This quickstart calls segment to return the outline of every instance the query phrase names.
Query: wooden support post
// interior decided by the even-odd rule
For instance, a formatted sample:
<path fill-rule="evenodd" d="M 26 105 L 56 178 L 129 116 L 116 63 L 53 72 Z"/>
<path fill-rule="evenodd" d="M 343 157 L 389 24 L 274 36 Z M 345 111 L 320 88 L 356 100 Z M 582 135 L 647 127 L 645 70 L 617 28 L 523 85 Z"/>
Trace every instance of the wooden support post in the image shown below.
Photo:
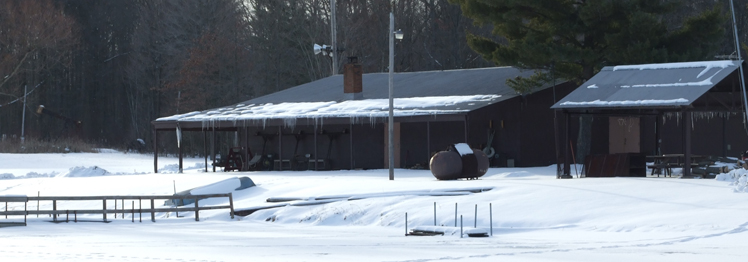
<path fill-rule="evenodd" d="M 183 172 L 183 147 L 184 147 L 182 138 L 181 129 L 178 128 L 180 127 L 177 127 L 179 131 L 180 135 L 178 138 L 178 169 L 179 169 L 178 173 L 182 174 Z"/>
<path fill-rule="evenodd" d="M 74 222 L 77 223 L 77 211 L 78 210 L 74 211 Z"/>
<path fill-rule="evenodd" d="M 9 218 L 8 217 L 7 213 L 8 211 L 8 202 L 5 202 L 5 213 L 6 211 L 5 219 Z"/>
<path fill-rule="evenodd" d="M 315 163 L 314 166 L 314 170 L 317 171 L 318 169 L 318 156 L 317 147 L 318 149 L 317 140 L 317 136 L 318 134 L 317 125 L 315 121 L 314 132 L 314 159 Z"/>
<path fill-rule="evenodd" d="M 134 223 L 134 201 L 132 201 L 131 208 L 131 217 L 132 221 L 130 222 Z"/>
<path fill-rule="evenodd" d="M 53 211 L 56 211 L 57 209 L 56 200 L 53 200 Z M 57 219 L 57 215 L 55 212 L 54 214 L 52 214 L 53 218 L 53 222 L 54 220 L 56 223 Z"/>
<path fill-rule="evenodd" d="M 195 209 L 196 207 L 195 214 L 195 221 L 199 221 L 199 211 L 198 200 L 200 199 L 196 198 L 195 199 Z"/>
<path fill-rule="evenodd" d="M 281 171 L 283 170 L 282 163 L 283 165 L 282 144 L 283 137 L 282 134 L 282 126 L 279 126 L 278 129 L 278 136 L 279 146 L 278 157 L 279 169 L 277 170 Z"/>
<path fill-rule="evenodd" d="M 683 120 L 685 133 L 684 138 L 684 148 L 685 146 L 684 156 L 683 177 L 692 178 L 691 165 L 692 161 L 691 156 L 691 132 L 692 120 L 691 118 L 692 112 L 688 111 L 684 111 L 683 114 L 684 122 Z"/>
<path fill-rule="evenodd" d="M 216 160 L 215 147 L 216 135 L 215 128 L 214 126 L 212 130 L 211 147 L 211 154 L 213 165 L 213 172 L 216 172 L 216 165 L 215 167 Z"/>
<path fill-rule="evenodd" d="M 142 222 L 142 200 L 139 196 L 139 222 L 143 223 Z"/>
<path fill-rule="evenodd" d="M 114 217 L 116 220 L 117 216 L 117 211 L 116 213 L 117 209 L 117 202 L 115 198 L 114 200 L 115 208 Z"/>
<path fill-rule="evenodd" d="M 107 220 L 106 205 L 106 199 L 101 200 L 103 201 L 103 219 L 106 223 Z"/>
<path fill-rule="evenodd" d="M 151 216 L 152 223 L 153 222 L 155 222 L 155 217 L 154 204 L 154 200 L 152 197 L 150 200 Z"/>
<path fill-rule="evenodd" d="M 430 145 L 430 121 L 427 121 L 426 124 L 426 137 L 427 141 L 426 145 L 427 153 L 427 163 L 430 163 L 431 156 Z"/>
<path fill-rule="evenodd" d="M 561 177 L 562 178 L 571 178 L 570 173 L 571 158 L 570 157 L 570 149 L 569 145 L 565 142 L 563 144 L 564 148 L 564 164 L 563 173 Z M 571 116 L 567 111 L 565 114 L 565 128 L 566 130 L 564 142 L 565 141 L 570 141 L 570 120 Z"/>
<path fill-rule="evenodd" d="M 661 114 L 657 114 L 655 117 L 655 150 L 654 155 L 661 155 L 661 138 L 661 131 L 662 125 Z"/>
<path fill-rule="evenodd" d="M 28 200 L 26 200 L 26 202 L 24 204 L 24 225 L 28 224 L 27 223 L 27 217 L 28 213 L 27 208 Z"/>
<path fill-rule="evenodd" d="M 559 160 L 560 160 L 559 136 L 560 130 L 559 132 L 558 119 L 558 114 L 559 110 L 555 110 L 553 111 L 554 115 L 554 135 L 555 157 L 554 161 L 556 164 L 556 175 L 557 179 L 560 178 L 561 164 Z"/>
<path fill-rule="evenodd" d="M 232 193 L 229 193 L 228 196 L 229 196 L 230 208 L 230 215 L 231 219 L 234 219 L 234 211 L 233 198 Z"/>
<path fill-rule="evenodd" d="M 68 223 L 69 221 L 69 210 L 66 210 L 66 221 L 64 222 Z"/>
<path fill-rule="evenodd" d="M 353 135 L 353 122 L 354 121 L 350 120 L 349 129 L 350 127 L 349 136 L 350 144 L 349 148 L 350 156 L 350 170 L 352 170 L 355 168 L 355 164 L 353 146 L 354 142 Z"/>
<path fill-rule="evenodd" d="M 124 199 L 121 200 L 122 210 L 122 219 L 125 219 L 125 215 L 124 217 L 126 211 L 125 208 Z M 116 199 L 115 200 L 116 202 Z"/>

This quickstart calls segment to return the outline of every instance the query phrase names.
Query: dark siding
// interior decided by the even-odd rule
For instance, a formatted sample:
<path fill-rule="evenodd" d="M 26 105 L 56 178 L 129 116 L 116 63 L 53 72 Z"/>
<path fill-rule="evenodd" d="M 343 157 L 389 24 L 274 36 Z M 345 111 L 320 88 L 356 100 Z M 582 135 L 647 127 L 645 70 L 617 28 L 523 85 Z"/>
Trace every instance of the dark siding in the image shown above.
<path fill-rule="evenodd" d="M 492 127 L 495 133 L 492 145 L 498 156 L 490 160 L 491 166 L 506 167 L 508 159 L 513 159 L 515 166 L 521 167 L 550 165 L 555 163 L 556 154 L 555 149 L 554 117 L 553 112 L 549 107 L 553 104 L 553 89 L 549 88 L 523 97 L 517 97 L 473 111 L 469 115 L 469 141 L 471 146 L 475 148 L 484 148 L 487 141 Z M 562 97 L 570 93 L 576 86 L 569 84 L 563 84 L 556 87 L 556 98 Z M 559 113 L 558 118 L 559 132 L 559 139 L 563 141 L 565 132 L 564 115 Z M 576 134 L 578 127 L 577 119 L 572 119 L 572 134 Z M 576 137 L 570 138 L 575 141 Z"/>
<path fill-rule="evenodd" d="M 401 147 L 401 166 L 405 168 L 410 168 L 417 164 L 421 165 L 423 167 L 428 167 L 431 154 L 429 151 L 437 152 L 436 148 L 429 149 L 428 146 L 427 123 L 423 122 L 419 122 L 417 123 L 401 123 L 401 131 L 400 135 Z M 434 131 L 432 126 L 430 131 Z"/>
<path fill-rule="evenodd" d="M 449 122 L 431 122 L 430 126 L 431 134 L 431 143 L 430 145 L 431 151 L 440 151 L 445 150 L 451 145 L 458 143 L 465 143 L 464 122 L 462 121 L 451 121 Z"/>
<path fill-rule="evenodd" d="M 748 135 L 746 132 L 742 114 L 735 115 L 730 115 L 728 120 L 726 122 L 726 145 L 730 145 L 730 151 L 725 148 L 726 156 L 739 157 L 742 152 L 748 150 Z"/>
<path fill-rule="evenodd" d="M 369 169 L 380 169 L 384 168 L 384 124 L 377 124 L 373 126 L 367 122 L 362 124 L 353 124 L 354 150 L 354 168 Z M 348 167 L 339 167 L 346 170 Z M 348 149 L 343 149 L 347 152 L 351 150 Z"/>

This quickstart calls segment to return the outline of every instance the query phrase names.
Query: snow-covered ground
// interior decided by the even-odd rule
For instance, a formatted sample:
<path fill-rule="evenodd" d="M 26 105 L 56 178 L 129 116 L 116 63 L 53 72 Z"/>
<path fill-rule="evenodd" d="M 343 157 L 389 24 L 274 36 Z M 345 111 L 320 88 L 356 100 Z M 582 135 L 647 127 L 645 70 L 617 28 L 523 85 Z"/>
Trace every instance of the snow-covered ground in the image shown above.
<path fill-rule="evenodd" d="M 230 219 L 228 209 L 201 211 L 199 223 L 194 220 L 194 212 L 158 214 L 154 224 L 146 214 L 143 221 L 109 217 L 111 222 L 50 223 L 52 218 L 31 216 L 27 227 L 0 227 L 0 261 L 442 261 L 743 261 L 748 239 L 748 196 L 742 171 L 715 179 L 643 178 L 591 178 L 555 180 L 554 167 L 520 168 L 493 168 L 479 180 L 438 181 L 426 170 L 396 170 L 394 182 L 389 180 L 387 170 L 348 171 L 258 172 L 204 173 L 203 159 L 186 159 L 184 174 L 176 174 L 175 158 L 159 158 L 160 173 L 153 173 L 153 156 L 106 151 L 102 153 L 38 154 L 0 154 L 0 195 L 56 196 L 117 195 L 164 195 L 199 187 L 204 191 L 231 191 L 238 182 L 214 183 L 241 176 L 250 177 L 258 186 L 233 192 L 235 207 L 239 209 L 271 205 L 267 198 L 297 198 L 307 202 L 333 198 L 340 200 L 318 205 L 291 205 L 258 211 L 248 216 Z M 482 238 L 460 238 L 459 220 L 455 228 L 455 205 L 466 230 L 475 226 L 489 230 L 493 226 L 493 236 Z M 434 226 L 434 205 L 437 225 L 448 233 L 443 236 L 405 236 L 405 213 L 408 228 Z M 57 209 L 99 209 L 101 201 L 81 202 L 61 201 Z M 430 193 L 491 187 L 481 193 L 430 194 Z M 224 198 L 201 201 L 201 205 L 222 205 L 228 203 Z M 101 221 L 101 215 L 78 215 L 79 220 Z M 8 203 L 9 210 L 23 210 L 23 205 Z M 19 221 L 19 217 L 0 218 L 0 222 Z M 42 201 L 40 209 L 51 209 L 51 203 Z M 28 208 L 35 211 L 36 203 L 30 202 Z"/>

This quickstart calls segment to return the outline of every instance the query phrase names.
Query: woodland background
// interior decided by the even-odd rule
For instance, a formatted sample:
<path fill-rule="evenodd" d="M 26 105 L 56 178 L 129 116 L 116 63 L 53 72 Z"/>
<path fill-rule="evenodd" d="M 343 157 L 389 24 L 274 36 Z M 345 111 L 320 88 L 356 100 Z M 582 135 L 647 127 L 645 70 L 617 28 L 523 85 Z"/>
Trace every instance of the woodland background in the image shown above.
<path fill-rule="evenodd" d="M 0 8 L 0 135 L 4 141 L 20 137 L 23 119 L 23 89 L 27 88 L 24 134 L 28 138 L 47 140 L 71 137 L 104 146 L 120 146 L 137 138 L 150 142 L 152 134 L 150 122 L 159 117 L 222 106 L 243 101 L 331 75 L 331 58 L 313 54 L 312 44 L 330 44 L 330 0 L 1 0 Z M 503 40 L 491 34 L 492 27 L 475 25 L 471 19 L 463 16 L 459 6 L 444 0 L 336 0 L 337 45 L 346 49 L 338 57 L 339 70 L 348 56 L 357 56 L 366 73 L 387 72 L 389 11 L 393 11 L 397 27 L 405 32 L 405 39 L 396 42 L 395 71 L 400 72 L 470 68 L 495 66 L 470 49 L 466 40 L 467 33 L 491 38 L 498 42 Z M 676 28 L 686 18 L 720 5 L 725 16 L 730 15 L 729 0 L 683 0 L 677 10 L 661 18 Z M 748 41 L 748 0 L 735 0 L 738 30 L 741 43 Z M 723 40 L 717 53 L 728 55 L 735 51 L 731 19 L 725 19 Z M 79 123 L 35 113 L 39 105 Z"/>

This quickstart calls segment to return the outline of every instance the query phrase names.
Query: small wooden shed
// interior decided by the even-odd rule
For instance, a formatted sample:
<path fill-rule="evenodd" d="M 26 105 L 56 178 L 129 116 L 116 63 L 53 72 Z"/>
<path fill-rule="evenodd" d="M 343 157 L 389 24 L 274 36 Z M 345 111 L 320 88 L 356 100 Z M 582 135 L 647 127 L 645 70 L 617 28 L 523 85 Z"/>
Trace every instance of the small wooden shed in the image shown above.
<path fill-rule="evenodd" d="M 566 119 L 559 130 L 567 130 L 565 141 L 577 140 L 571 132 L 570 121 L 575 121 L 582 116 L 593 117 L 591 155 L 620 154 L 645 155 L 684 154 L 684 166 L 690 166 L 693 154 L 720 156 L 738 156 L 748 148 L 748 134 L 745 124 L 745 91 L 741 86 L 743 61 L 712 61 L 612 66 L 606 67 L 588 81 L 553 105 L 552 109 L 562 112 Z M 571 148 L 567 141 L 564 145 L 564 160 L 563 177 L 570 177 Z M 683 177 L 691 177 L 691 168 L 684 168 Z"/>

